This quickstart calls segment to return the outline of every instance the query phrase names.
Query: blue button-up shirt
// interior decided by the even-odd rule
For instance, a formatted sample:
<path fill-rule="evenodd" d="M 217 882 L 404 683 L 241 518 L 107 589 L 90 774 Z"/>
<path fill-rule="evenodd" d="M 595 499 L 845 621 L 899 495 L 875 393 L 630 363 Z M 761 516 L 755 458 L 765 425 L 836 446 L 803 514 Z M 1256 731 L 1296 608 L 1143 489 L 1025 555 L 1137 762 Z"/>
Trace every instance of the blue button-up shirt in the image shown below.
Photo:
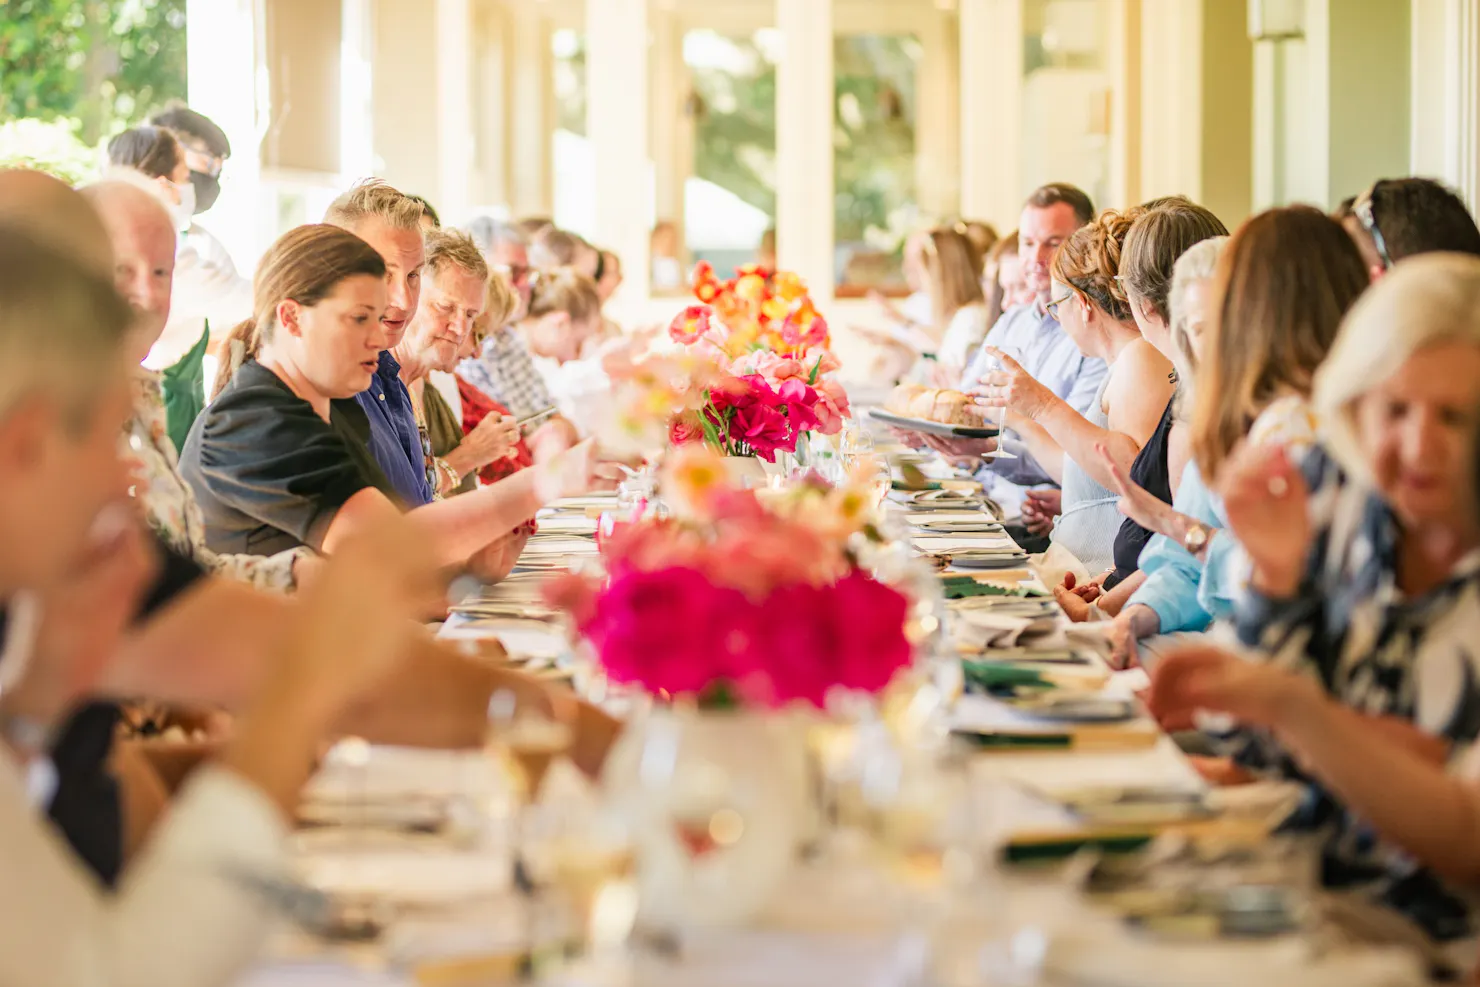
<path fill-rule="evenodd" d="M 368 390 L 356 395 L 356 400 L 367 415 L 370 423 L 370 451 L 408 509 L 432 503 L 433 497 L 426 473 L 425 456 L 409 392 L 399 376 L 400 366 L 389 351 L 382 351 Z"/>
<path fill-rule="evenodd" d="M 986 352 L 986 347 L 995 347 L 1014 357 L 1028 373 L 1084 416 L 1091 409 L 1108 370 L 1103 360 L 1084 356 L 1053 317 L 1036 303 L 1017 307 L 1005 312 L 989 333 L 963 375 L 961 386 L 964 391 L 976 387 L 983 376 L 994 368 L 993 358 Z M 1018 435 L 1010 430 L 1003 433 L 1001 448 L 1018 456 L 1014 459 L 990 459 L 978 475 L 988 495 L 1012 514 L 1020 508 L 1026 488 L 1056 483 L 1029 452 Z"/>

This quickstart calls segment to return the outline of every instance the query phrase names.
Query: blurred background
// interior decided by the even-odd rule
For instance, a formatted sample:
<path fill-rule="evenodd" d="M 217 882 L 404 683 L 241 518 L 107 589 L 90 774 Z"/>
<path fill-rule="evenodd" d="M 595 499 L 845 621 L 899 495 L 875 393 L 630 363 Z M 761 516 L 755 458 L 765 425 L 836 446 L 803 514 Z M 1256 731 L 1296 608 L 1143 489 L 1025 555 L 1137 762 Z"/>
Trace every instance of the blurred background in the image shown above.
<path fill-rule="evenodd" d="M 36 164 L 78 181 L 96 171 L 102 141 L 172 100 L 183 100 L 223 125 L 234 147 L 209 224 L 245 271 L 283 228 L 319 217 L 325 204 L 354 178 L 374 173 L 432 201 L 450 224 L 482 212 L 507 217 L 546 216 L 623 256 L 627 278 L 615 303 L 638 318 L 671 304 L 690 263 L 703 258 L 722 270 L 757 259 L 798 270 L 821 298 L 845 305 L 872 290 L 904 294 L 899 258 L 905 233 L 934 221 L 982 220 L 1011 231 L 1024 192 L 1048 180 L 1076 182 L 1104 206 L 1181 192 L 1209 205 L 1231 225 L 1255 209 L 1296 200 L 1331 206 L 1380 177 L 1419 172 L 1453 182 L 1474 206 L 1480 26 L 1473 0 L 78 0 L 0 1 L 0 162 Z"/>

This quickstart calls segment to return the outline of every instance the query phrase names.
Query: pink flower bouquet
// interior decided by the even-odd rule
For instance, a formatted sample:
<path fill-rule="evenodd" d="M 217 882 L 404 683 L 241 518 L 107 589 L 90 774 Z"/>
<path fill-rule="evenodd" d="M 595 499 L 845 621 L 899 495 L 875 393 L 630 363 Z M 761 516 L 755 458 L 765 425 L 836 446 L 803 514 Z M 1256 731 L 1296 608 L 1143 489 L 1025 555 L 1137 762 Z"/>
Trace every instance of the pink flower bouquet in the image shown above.
<path fill-rule="evenodd" d="M 878 537 L 871 527 L 872 494 L 859 483 L 832 486 L 814 476 L 783 490 L 742 490 L 730 485 L 722 461 L 704 445 L 677 450 L 665 468 L 660 492 L 673 509 L 673 516 L 621 524 L 602 543 L 605 579 L 569 574 L 552 587 L 551 598 L 571 612 L 577 629 L 594 648 L 608 677 L 664 698 L 688 696 L 707 703 L 725 699 L 771 708 L 799 701 L 822 709 L 829 690 L 839 688 L 877 693 L 912 659 L 906 628 L 909 599 L 860 568 L 849 546 L 854 537 Z"/>

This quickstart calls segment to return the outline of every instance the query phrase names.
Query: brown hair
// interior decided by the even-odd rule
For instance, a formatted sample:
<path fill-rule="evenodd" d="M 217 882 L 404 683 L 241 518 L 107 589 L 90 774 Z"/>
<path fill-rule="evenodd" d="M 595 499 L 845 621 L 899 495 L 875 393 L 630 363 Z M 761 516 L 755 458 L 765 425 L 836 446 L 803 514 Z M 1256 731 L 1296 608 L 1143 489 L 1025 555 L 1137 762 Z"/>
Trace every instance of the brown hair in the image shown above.
<path fill-rule="evenodd" d="M 429 276 L 434 277 L 449 265 L 457 267 L 466 274 L 485 280 L 489 277 L 489 265 L 470 235 L 458 230 L 437 228 L 427 232 L 425 236 L 425 253 L 424 268 Z"/>
<path fill-rule="evenodd" d="M 1130 322 L 1133 316 L 1123 283 L 1117 279 L 1122 259 L 1125 240 L 1131 228 L 1143 212 L 1139 206 L 1124 212 L 1108 209 L 1073 233 L 1055 252 L 1051 265 L 1052 277 L 1086 297 L 1109 316 L 1121 322 Z"/>
<path fill-rule="evenodd" d="M 1025 207 L 1045 209 L 1061 203 L 1070 205 L 1081 225 L 1091 222 L 1095 214 L 1093 202 L 1087 193 L 1072 184 L 1064 183 L 1051 183 L 1034 190 L 1026 200 Z"/>
<path fill-rule="evenodd" d="M 1000 265 L 1004 256 L 1016 255 L 1018 251 L 1018 232 L 1014 230 L 997 240 L 984 261 L 984 276 L 990 274 L 990 279 L 985 286 L 984 291 L 987 307 L 988 327 L 993 326 L 1003 313 L 1005 306 L 1005 294 L 1000 282 Z"/>
<path fill-rule="evenodd" d="M 1125 239 L 1120 271 L 1123 284 L 1150 303 L 1162 321 L 1170 325 L 1171 315 L 1168 300 L 1171 288 L 1173 269 L 1178 258 L 1193 245 L 1204 240 L 1229 234 L 1227 228 L 1211 211 L 1179 195 L 1154 201 L 1134 223 Z"/>
<path fill-rule="evenodd" d="M 981 280 L 983 261 L 972 241 L 963 233 L 951 228 L 935 228 L 924 239 L 923 261 L 936 329 L 942 332 L 960 309 L 985 301 Z"/>
<path fill-rule="evenodd" d="M 580 272 L 567 268 L 560 268 L 555 270 L 540 272 L 532 279 L 528 318 L 539 318 L 554 312 L 565 312 L 569 314 L 573 322 L 584 322 L 600 316 L 601 301 L 594 282 L 591 278 Z"/>
<path fill-rule="evenodd" d="M 1340 224 L 1309 205 L 1271 209 L 1246 221 L 1231 237 L 1219 260 L 1215 275 L 1191 422 L 1191 448 L 1203 476 L 1211 483 L 1226 458 L 1267 404 L 1286 393 L 1310 395 L 1314 373 L 1329 352 L 1343 317 L 1370 282 L 1359 252 Z"/>
<path fill-rule="evenodd" d="M 982 262 L 984 272 L 987 257 L 992 252 L 1000 238 L 995 227 L 988 223 L 972 220 L 965 220 L 955 223 L 954 230 L 968 239 L 976 251 Z"/>
<path fill-rule="evenodd" d="M 311 224 L 295 228 L 282 235 L 263 255 L 254 278 L 253 316 L 235 327 L 225 341 L 228 358 L 222 360 L 212 394 L 220 394 L 242 364 L 258 355 L 263 343 L 271 342 L 276 326 L 276 310 L 281 301 L 292 300 L 310 308 L 330 295 L 347 278 L 364 275 L 382 279 L 386 276 L 385 261 L 369 244 L 342 228 L 327 224 Z"/>
<path fill-rule="evenodd" d="M 383 180 L 372 178 L 359 181 L 332 202 L 325 213 L 324 223 L 352 231 L 367 219 L 378 218 L 393 229 L 420 232 L 423 207 L 416 199 L 401 192 Z"/>
<path fill-rule="evenodd" d="M 111 165 L 136 169 L 149 177 L 170 179 L 184 158 L 184 151 L 179 141 L 171 131 L 163 127 L 144 125 L 124 131 L 114 136 L 107 145 L 107 157 Z"/>

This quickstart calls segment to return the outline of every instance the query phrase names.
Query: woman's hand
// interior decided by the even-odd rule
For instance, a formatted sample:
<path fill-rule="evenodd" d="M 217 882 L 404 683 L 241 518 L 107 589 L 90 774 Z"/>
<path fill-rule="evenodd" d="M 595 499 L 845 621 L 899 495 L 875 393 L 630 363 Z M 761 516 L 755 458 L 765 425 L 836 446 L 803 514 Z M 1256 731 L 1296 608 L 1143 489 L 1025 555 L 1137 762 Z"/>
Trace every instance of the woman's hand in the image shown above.
<path fill-rule="evenodd" d="M 981 378 L 979 386 L 971 392 L 977 396 L 977 405 L 989 408 L 1004 408 L 1010 413 L 1034 421 L 1057 397 L 1037 380 L 1014 359 L 995 347 L 987 347 L 986 351 L 1002 364 L 1004 369 L 990 372 Z"/>
<path fill-rule="evenodd" d="M 1020 510 L 1021 517 L 1028 532 L 1037 535 L 1045 535 L 1052 531 L 1055 519 L 1062 511 L 1062 490 L 1059 488 L 1027 489 L 1025 500 Z"/>
<path fill-rule="evenodd" d="M 1200 710 L 1229 714 L 1243 724 L 1277 729 L 1327 700 L 1318 683 L 1268 664 L 1250 661 L 1208 644 L 1181 648 L 1166 655 L 1157 663 L 1150 694 L 1150 709 L 1168 730 L 1190 725 L 1195 711 Z"/>
<path fill-rule="evenodd" d="M 1303 477 L 1281 446 L 1255 446 L 1246 443 L 1237 449 L 1222 469 L 1217 486 L 1225 505 L 1230 527 L 1254 565 L 1252 583 L 1258 591 L 1270 597 L 1287 598 L 1296 594 L 1304 573 L 1312 536 L 1307 503 L 1309 492 Z"/>
<path fill-rule="evenodd" d="M 939 453 L 952 465 L 958 468 L 972 470 L 979 468 L 983 459 L 995 453 L 997 449 L 996 439 L 952 439 L 926 434 L 921 434 L 927 447 Z"/>
<path fill-rule="evenodd" d="M 1108 661 L 1113 669 L 1120 670 L 1139 666 L 1138 638 L 1131 611 L 1137 608 L 1130 608 L 1121 612 L 1110 622 L 1107 637 L 1110 648 Z"/>
<path fill-rule="evenodd" d="M 1054 588 L 1054 595 L 1061 607 L 1072 622 L 1086 622 L 1090 619 L 1091 604 L 1101 596 L 1103 577 L 1080 585 L 1074 573 L 1066 573 L 1062 583 Z"/>
<path fill-rule="evenodd" d="M 512 455 L 520 439 L 520 429 L 514 418 L 489 414 L 475 428 L 467 433 L 462 442 L 447 458 L 449 462 L 455 462 L 462 476 Z M 467 469 L 461 469 L 464 455 L 472 465 Z M 463 450 L 467 451 L 455 461 L 453 456 Z"/>
<path fill-rule="evenodd" d="M 1120 498 L 1117 505 L 1120 513 L 1145 529 L 1171 537 L 1172 524 L 1176 513 L 1171 507 L 1131 479 L 1127 471 L 1111 456 L 1107 447 L 1102 442 L 1095 445 L 1097 455 L 1113 480 L 1113 488 Z"/>

